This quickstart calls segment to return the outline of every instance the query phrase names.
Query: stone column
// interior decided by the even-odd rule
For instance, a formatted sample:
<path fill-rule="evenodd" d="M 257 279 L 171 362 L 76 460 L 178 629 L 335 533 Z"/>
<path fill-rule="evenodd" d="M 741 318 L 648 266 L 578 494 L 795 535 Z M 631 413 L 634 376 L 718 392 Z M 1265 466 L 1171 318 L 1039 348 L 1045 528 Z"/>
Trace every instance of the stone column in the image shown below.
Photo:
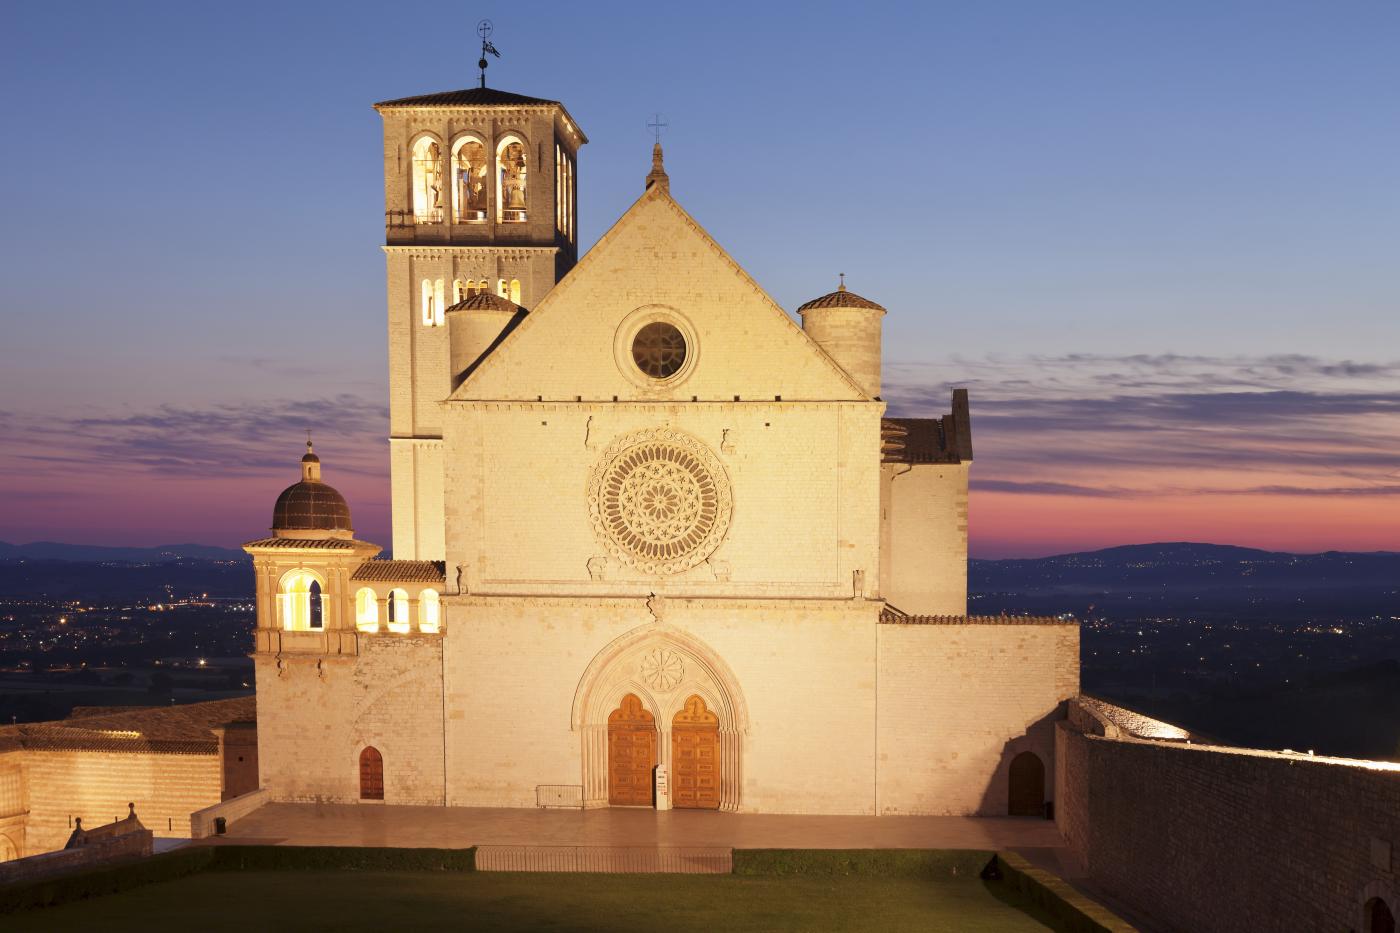
<path fill-rule="evenodd" d="M 585 808 L 606 807 L 608 803 L 607 755 L 607 725 L 584 725 L 582 731 L 583 799 Z"/>
<path fill-rule="evenodd" d="M 736 729 L 721 726 L 719 731 L 720 743 L 720 809 L 726 811 L 738 811 L 741 793 L 741 779 L 740 757 L 742 737 Z"/>

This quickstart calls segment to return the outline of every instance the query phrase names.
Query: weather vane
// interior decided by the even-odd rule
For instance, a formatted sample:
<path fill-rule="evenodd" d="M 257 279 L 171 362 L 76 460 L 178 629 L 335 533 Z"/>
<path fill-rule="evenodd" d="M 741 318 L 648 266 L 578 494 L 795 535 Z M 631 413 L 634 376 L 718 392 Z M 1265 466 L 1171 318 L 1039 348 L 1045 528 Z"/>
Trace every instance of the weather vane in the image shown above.
<path fill-rule="evenodd" d="M 477 32 L 482 41 L 481 57 L 478 63 L 481 72 L 480 81 L 481 88 L 486 88 L 486 70 L 488 66 L 487 54 L 500 58 L 501 54 L 489 40 L 493 32 L 493 25 L 490 19 L 481 19 L 477 25 Z"/>
<path fill-rule="evenodd" d="M 653 133 L 657 144 L 660 144 L 662 134 L 669 124 L 664 121 L 661 113 L 656 113 L 650 122 L 646 125 Z"/>

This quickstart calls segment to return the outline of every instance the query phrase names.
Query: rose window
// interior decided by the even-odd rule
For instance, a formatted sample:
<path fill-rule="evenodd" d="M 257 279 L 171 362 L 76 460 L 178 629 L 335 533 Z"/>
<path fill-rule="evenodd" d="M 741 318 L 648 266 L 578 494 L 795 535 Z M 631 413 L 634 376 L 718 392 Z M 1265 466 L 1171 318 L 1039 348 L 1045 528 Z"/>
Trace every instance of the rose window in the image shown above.
<path fill-rule="evenodd" d="M 715 550 L 727 527 L 731 507 L 729 487 L 723 469 L 702 443 L 678 431 L 655 431 L 627 437 L 611 446 L 589 480 L 589 505 L 595 529 L 612 554 L 648 573 L 676 573 L 698 564 Z"/>

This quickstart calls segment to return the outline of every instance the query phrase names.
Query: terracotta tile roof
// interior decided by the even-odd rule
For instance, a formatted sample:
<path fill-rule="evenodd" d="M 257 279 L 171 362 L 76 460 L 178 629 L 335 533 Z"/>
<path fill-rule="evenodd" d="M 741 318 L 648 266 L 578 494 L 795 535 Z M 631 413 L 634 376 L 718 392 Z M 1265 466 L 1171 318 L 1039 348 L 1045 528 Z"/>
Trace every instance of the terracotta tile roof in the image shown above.
<path fill-rule="evenodd" d="M 948 615 L 909 615 L 892 606 L 887 606 L 881 611 L 880 624 L 915 625 L 1078 625 L 1077 620 L 1040 616 L 1014 616 L 1010 615 L 988 616 Z"/>
<path fill-rule="evenodd" d="M 250 696 L 167 707 L 135 707 L 125 711 L 81 716 L 65 720 L 0 727 L 0 750 L 85 750 L 136 753 L 145 752 L 171 754 L 216 754 L 217 739 L 211 730 L 231 723 L 256 721 L 256 700 Z"/>
<path fill-rule="evenodd" d="M 524 311 L 525 309 L 506 298 L 487 292 L 481 292 L 466 296 L 464 299 L 446 309 L 446 313 L 458 311 L 485 310 L 493 310 L 514 313 Z"/>
<path fill-rule="evenodd" d="M 374 103 L 376 109 L 427 107 L 461 107 L 515 105 L 558 105 L 558 101 L 536 98 L 495 89 L 477 87 L 408 97 Z"/>
<path fill-rule="evenodd" d="M 351 580 L 358 582 L 393 582 L 445 584 L 445 561 L 394 560 L 384 559 L 367 561 L 359 566 L 352 574 Z"/>
<path fill-rule="evenodd" d="M 972 459 L 968 397 L 965 389 L 954 389 L 951 412 L 939 418 L 886 418 L 881 420 L 882 460 L 889 463 L 961 463 Z"/>
<path fill-rule="evenodd" d="M 335 538 L 278 538 L 274 537 L 255 540 L 244 543 L 241 547 L 248 548 L 270 548 L 293 549 L 319 548 L 324 549 L 347 550 L 353 549 L 357 543 L 351 539 Z"/>
<path fill-rule="evenodd" d="M 885 311 L 882 305 L 846 290 L 842 287 L 836 291 L 824 295 L 800 305 L 797 310 L 799 314 L 811 309 L 828 308 L 846 308 L 867 309 Z"/>

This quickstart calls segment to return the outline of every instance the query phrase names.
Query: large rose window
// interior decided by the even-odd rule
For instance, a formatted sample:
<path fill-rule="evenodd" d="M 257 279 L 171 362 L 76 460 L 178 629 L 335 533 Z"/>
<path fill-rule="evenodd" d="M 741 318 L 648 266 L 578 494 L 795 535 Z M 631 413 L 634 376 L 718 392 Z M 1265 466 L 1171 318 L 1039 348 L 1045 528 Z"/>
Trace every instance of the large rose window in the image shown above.
<path fill-rule="evenodd" d="M 658 430 L 629 435 L 611 445 L 589 477 L 588 502 L 595 531 L 610 553 L 648 573 L 670 574 L 684 571 L 706 559 L 720 543 L 727 528 L 731 510 L 730 488 L 723 468 L 705 445 L 680 431 Z"/>

